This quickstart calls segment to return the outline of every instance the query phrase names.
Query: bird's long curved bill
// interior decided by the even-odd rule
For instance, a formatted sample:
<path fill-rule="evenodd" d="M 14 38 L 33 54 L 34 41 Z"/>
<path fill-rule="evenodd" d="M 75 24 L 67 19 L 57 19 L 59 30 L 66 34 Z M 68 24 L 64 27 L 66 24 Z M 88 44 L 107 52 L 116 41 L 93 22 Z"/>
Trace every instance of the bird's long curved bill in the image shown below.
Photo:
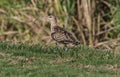
<path fill-rule="evenodd" d="M 42 17 L 37 17 L 34 21 L 34 22 L 40 19 L 41 20 L 47 20 L 48 16 L 40 16 Z"/>

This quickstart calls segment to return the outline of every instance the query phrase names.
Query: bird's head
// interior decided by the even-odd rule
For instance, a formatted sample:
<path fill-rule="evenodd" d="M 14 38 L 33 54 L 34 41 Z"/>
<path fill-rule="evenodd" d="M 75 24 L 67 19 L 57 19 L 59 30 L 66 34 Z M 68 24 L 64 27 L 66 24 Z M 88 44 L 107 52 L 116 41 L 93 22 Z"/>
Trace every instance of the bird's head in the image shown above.
<path fill-rule="evenodd" d="M 57 23 L 57 18 L 56 17 L 51 15 L 52 16 L 47 16 L 43 17 L 43 18 L 51 23 Z"/>
<path fill-rule="evenodd" d="M 49 15 L 51 16 L 45 16 L 43 17 L 45 21 L 46 21 L 50 22 L 51 26 L 50 24 L 51 32 L 54 32 L 54 28 L 57 24 L 58 25 L 56 16 L 55 16 Z"/>

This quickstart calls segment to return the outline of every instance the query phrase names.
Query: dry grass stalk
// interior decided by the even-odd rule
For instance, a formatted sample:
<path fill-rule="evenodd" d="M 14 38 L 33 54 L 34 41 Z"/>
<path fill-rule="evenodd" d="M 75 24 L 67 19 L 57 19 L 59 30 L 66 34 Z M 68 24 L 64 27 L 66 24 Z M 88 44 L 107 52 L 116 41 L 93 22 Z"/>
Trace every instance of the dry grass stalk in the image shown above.
<path fill-rule="evenodd" d="M 101 43 L 105 40 L 117 38 L 119 36 L 117 35 L 112 35 L 110 38 L 110 34 L 115 33 L 113 32 L 118 29 L 117 28 L 114 24 L 116 24 L 115 22 L 114 15 L 116 15 L 117 11 L 118 10 L 116 5 L 113 5 L 115 4 L 119 4 L 117 0 L 113 1 L 113 4 L 111 2 L 110 4 L 109 0 L 94 0 L 96 1 L 88 0 L 90 1 L 84 0 L 75 0 L 71 1 L 65 0 L 62 1 L 58 0 L 46 0 L 48 1 L 42 0 L 31 0 L 28 2 L 15 1 L 13 4 L 8 1 L 4 1 L 10 6 L 5 6 L 3 2 L 3 4 L 0 4 L 2 6 L 0 10 L 0 16 L 1 14 L 0 21 L 0 37 L 3 40 L 9 39 L 10 40 L 16 39 L 17 40 L 23 40 L 25 41 L 29 39 L 30 39 L 31 42 L 31 38 L 33 42 L 43 41 L 47 43 L 51 43 L 54 42 L 50 40 L 49 42 L 46 41 L 50 38 L 48 36 L 50 32 L 48 24 L 46 25 L 42 22 L 38 20 L 35 23 L 34 21 L 36 18 L 41 16 L 51 14 L 55 15 L 59 17 L 60 21 L 59 20 L 61 27 L 65 25 L 65 29 L 68 29 L 72 31 L 73 33 L 82 44 L 87 45 L 91 45 L 95 46 L 100 43 Z M 12 33 L 6 33 L 10 31 Z M 19 33 L 14 33 L 14 32 L 18 32 Z M 119 16 L 120 15 L 116 16 L 119 17 Z"/>

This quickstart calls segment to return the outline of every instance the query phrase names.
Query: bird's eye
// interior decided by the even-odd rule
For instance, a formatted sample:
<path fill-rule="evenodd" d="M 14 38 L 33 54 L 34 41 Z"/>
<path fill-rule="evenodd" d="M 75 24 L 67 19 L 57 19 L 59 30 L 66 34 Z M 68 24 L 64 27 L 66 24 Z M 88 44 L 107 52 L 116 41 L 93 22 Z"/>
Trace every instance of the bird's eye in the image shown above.
<path fill-rule="evenodd" d="M 52 16 L 49 16 L 49 18 L 52 18 Z"/>

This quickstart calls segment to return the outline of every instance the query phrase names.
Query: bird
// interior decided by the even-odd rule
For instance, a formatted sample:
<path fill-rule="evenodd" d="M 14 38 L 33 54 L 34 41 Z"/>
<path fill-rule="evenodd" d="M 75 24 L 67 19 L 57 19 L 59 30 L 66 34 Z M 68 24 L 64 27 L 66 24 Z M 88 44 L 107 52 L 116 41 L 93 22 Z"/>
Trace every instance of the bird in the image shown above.
<path fill-rule="evenodd" d="M 50 23 L 51 33 L 50 32 L 51 36 L 51 37 L 55 42 L 56 40 L 56 45 L 60 44 L 64 44 L 64 45 L 66 48 L 68 44 L 73 44 L 75 46 L 80 44 L 80 42 L 75 39 L 72 34 L 63 28 L 61 27 L 60 26 L 57 21 L 57 17 L 55 16 L 49 15 L 51 16 L 44 16 L 43 18 Z"/>

